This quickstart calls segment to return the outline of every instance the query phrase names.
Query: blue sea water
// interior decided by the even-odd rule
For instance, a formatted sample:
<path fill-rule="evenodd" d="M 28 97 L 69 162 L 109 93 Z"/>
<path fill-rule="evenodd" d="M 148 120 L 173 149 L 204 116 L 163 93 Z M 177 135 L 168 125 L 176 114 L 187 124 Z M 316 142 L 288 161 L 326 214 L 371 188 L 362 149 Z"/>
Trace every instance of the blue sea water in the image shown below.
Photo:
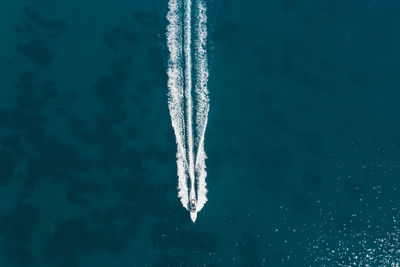
<path fill-rule="evenodd" d="M 208 0 L 210 75 L 209 86 L 211 105 L 206 136 L 208 201 L 194 225 L 177 197 L 176 147 L 167 104 L 166 48 L 165 35 L 167 4 L 165 0 L 136 1 L 108 0 L 53 1 L 47 0 L 0 1 L 0 266 L 57 266 L 61 267 L 164 266 L 398 266 L 400 262 L 400 123 L 400 2 L 393 0 L 258 0 L 248 2 L 233 0 Z"/>

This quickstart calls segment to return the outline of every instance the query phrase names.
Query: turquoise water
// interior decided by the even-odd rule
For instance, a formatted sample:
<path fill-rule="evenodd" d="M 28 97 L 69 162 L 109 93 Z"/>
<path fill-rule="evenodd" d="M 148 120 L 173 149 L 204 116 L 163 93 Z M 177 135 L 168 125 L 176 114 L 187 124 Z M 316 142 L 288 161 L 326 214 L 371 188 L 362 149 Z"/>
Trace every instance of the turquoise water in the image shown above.
<path fill-rule="evenodd" d="M 400 4 L 393 0 L 309 0 L 253 1 L 221 0 L 209 1 L 210 111 L 206 136 L 208 201 L 194 225 L 177 197 L 176 147 L 167 104 L 165 27 L 166 1 L 97 1 L 1 0 L 0 6 L 0 266 L 274 266 L 396 266 L 400 261 L 399 205 L 400 201 L 400 127 L 397 122 L 400 114 Z"/>

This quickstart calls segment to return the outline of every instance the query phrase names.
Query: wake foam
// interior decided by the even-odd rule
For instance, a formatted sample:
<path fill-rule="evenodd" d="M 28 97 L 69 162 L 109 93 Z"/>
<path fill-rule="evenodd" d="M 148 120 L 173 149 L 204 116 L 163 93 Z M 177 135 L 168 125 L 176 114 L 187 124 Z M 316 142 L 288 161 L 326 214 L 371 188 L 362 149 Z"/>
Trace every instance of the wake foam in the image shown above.
<path fill-rule="evenodd" d="M 207 200 L 206 177 L 207 175 L 205 161 L 207 157 L 204 148 L 205 133 L 209 109 L 209 99 L 207 85 L 208 80 L 207 39 L 207 21 L 205 0 L 195 0 L 195 19 L 192 21 L 192 0 L 181 1 L 175 0 L 169 0 L 168 5 L 169 10 L 167 16 L 168 23 L 167 30 L 167 44 L 169 52 L 168 71 L 168 103 L 173 127 L 176 138 L 177 150 L 178 195 L 184 207 L 188 209 L 189 199 L 195 194 L 197 204 L 196 211 L 200 211 L 203 207 Z M 192 44 L 192 24 L 194 24 L 194 41 Z M 195 94 L 195 104 L 193 100 L 193 94 Z M 190 188 L 187 186 L 190 178 Z M 191 91 L 194 84 L 194 92 Z"/>

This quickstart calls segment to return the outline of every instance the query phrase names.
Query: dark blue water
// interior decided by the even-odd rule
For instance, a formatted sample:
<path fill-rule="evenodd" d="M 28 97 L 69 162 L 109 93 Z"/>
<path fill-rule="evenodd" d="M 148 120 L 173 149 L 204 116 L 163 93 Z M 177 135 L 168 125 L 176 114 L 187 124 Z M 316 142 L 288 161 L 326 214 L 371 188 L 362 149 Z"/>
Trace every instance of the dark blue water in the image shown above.
<path fill-rule="evenodd" d="M 109 0 L 59 1 L 41 0 L 21 1 L 1 0 L 0 8 L 0 266 L 57 266 L 61 267 L 156 266 L 350 266 L 398 266 L 400 259 L 400 123 L 400 3 L 393 0 L 287 0 L 259 1 L 217 0 L 209 2 L 210 72 L 209 87 L 211 102 L 205 147 L 207 154 L 209 199 L 194 225 L 177 197 L 176 147 L 167 105 L 165 27 L 166 1 L 113 1 Z"/>

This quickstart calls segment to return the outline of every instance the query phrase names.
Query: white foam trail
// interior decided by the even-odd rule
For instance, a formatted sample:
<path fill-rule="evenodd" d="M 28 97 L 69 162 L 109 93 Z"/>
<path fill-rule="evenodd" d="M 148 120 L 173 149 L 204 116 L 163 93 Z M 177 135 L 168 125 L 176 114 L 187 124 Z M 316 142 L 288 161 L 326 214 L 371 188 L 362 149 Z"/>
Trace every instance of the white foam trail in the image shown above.
<path fill-rule="evenodd" d="M 183 104 L 183 100 L 184 96 L 183 91 L 182 47 L 182 21 L 180 17 L 181 1 L 175 0 L 169 0 L 168 5 L 169 9 L 167 16 L 168 23 L 167 30 L 167 44 L 169 52 L 169 58 L 167 74 L 168 74 L 168 86 L 169 90 L 168 97 L 168 104 L 173 127 L 176 138 L 177 148 L 177 173 L 179 178 L 178 183 L 178 195 L 184 207 L 188 210 L 188 197 L 187 176 L 186 172 L 187 166 L 185 143 L 185 130 Z"/>
<path fill-rule="evenodd" d="M 209 99 L 207 86 L 208 78 L 208 64 L 206 48 L 207 44 L 207 19 L 205 1 L 203 0 L 197 0 L 197 13 L 196 40 L 195 51 L 196 73 L 196 81 L 195 90 L 197 97 L 196 129 L 197 139 L 196 141 L 197 145 L 196 167 L 197 185 L 197 211 L 200 211 L 203 207 L 207 200 L 206 193 L 207 195 L 206 182 L 205 180 L 207 175 L 205 162 L 206 156 L 204 149 L 204 144 L 205 132 L 208 119 L 209 103 Z"/>
<path fill-rule="evenodd" d="M 207 174 L 205 163 L 206 155 L 204 149 L 204 140 L 209 108 L 209 101 L 207 85 L 208 79 L 208 64 L 206 48 L 207 44 L 207 21 L 205 0 L 196 0 L 195 15 L 195 23 L 194 58 L 195 68 L 193 72 L 192 45 L 192 0 L 168 0 L 169 10 L 167 16 L 168 23 L 167 30 L 167 43 L 170 54 L 168 66 L 169 108 L 177 144 L 178 190 L 178 195 L 184 207 L 189 210 L 189 198 L 194 198 L 196 203 L 195 212 L 190 213 L 195 216 L 203 207 L 207 200 L 207 192 L 205 179 Z M 192 95 L 193 76 L 195 80 L 196 108 L 194 115 L 194 106 Z M 195 138 L 193 131 L 193 120 L 194 116 L 196 125 Z M 190 188 L 188 188 L 188 181 L 190 177 Z M 197 188 L 194 187 L 197 181 Z"/>

